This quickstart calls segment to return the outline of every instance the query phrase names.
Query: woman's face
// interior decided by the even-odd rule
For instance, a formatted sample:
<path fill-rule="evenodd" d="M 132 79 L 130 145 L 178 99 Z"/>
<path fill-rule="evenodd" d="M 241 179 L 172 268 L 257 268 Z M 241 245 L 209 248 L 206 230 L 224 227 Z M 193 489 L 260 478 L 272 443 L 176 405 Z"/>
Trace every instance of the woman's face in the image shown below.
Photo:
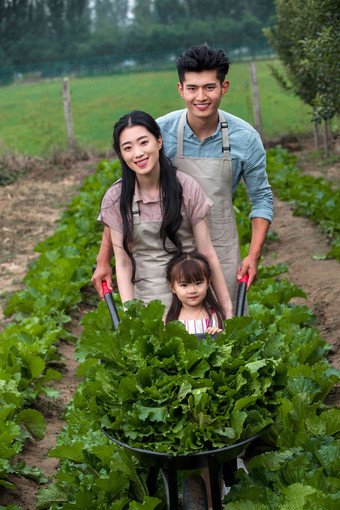
<path fill-rule="evenodd" d="M 121 155 L 126 164 L 136 173 L 136 176 L 150 176 L 154 174 L 159 175 L 160 168 L 159 159 L 159 151 L 162 146 L 162 136 L 158 140 L 143 126 L 126 127 L 121 133 L 119 143 Z"/>

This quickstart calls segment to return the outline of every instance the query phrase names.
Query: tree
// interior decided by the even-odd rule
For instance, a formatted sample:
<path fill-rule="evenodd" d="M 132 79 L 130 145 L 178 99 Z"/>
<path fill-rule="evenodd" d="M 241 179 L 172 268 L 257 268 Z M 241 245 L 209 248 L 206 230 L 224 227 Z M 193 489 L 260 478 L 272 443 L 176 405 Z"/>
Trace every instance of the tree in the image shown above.
<path fill-rule="evenodd" d="M 336 115 L 340 115 L 340 72 L 338 59 L 340 44 L 340 12 L 337 1 L 332 0 L 323 0 L 315 5 L 318 22 L 323 27 L 319 27 L 314 36 L 306 37 L 301 43 L 305 56 L 301 63 L 310 73 L 314 73 L 317 86 L 317 91 L 316 96 L 313 101 L 314 111 L 314 117 L 317 122 L 324 120 L 325 132 L 324 140 L 326 157 L 329 155 L 327 121 Z"/>
<path fill-rule="evenodd" d="M 185 9 L 182 0 L 154 0 L 154 5 L 155 15 L 156 21 L 163 25 L 167 25 L 175 23 L 185 15 Z"/>
<path fill-rule="evenodd" d="M 288 90 L 292 91 L 313 108 L 313 115 L 315 130 L 315 141 L 317 145 L 317 124 L 322 118 L 325 122 L 338 111 L 338 102 L 332 97 L 340 93 L 338 88 L 333 95 L 332 87 L 334 82 L 339 87 L 339 75 L 335 63 L 337 59 L 339 44 L 339 12 L 337 0 L 275 0 L 277 22 L 273 29 L 265 30 L 265 34 L 268 38 L 270 43 L 277 52 L 284 65 L 289 82 L 282 73 L 274 73 L 279 82 Z M 327 125 L 325 141 L 327 144 Z M 332 72 L 332 79 L 328 78 Z"/>
<path fill-rule="evenodd" d="M 96 0 L 94 5 L 95 23 L 95 32 L 103 32 L 111 27 L 116 26 L 123 26 L 127 24 L 128 18 L 128 0 Z"/>
<path fill-rule="evenodd" d="M 152 8 L 152 0 L 135 0 L 134 8 L 133 9 L 134 19 L 134 23 L 138 25 L 139 24 L 149 24 L 153 21 Z"/>

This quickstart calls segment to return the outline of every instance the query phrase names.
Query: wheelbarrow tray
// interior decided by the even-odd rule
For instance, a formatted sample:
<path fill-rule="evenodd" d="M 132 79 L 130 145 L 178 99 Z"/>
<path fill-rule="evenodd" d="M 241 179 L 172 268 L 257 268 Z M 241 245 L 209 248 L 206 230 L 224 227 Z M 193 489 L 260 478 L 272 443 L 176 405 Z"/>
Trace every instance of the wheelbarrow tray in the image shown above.
<path fill-rule="evenodd" d="M 102 432 L 111 440 L 117 444 L 131 451 L 136 458 L 144 465 L 156 467 L 160 469 L 168 469 L 170 464 L 177 469 L 191 470 L 208 466 L 209 457 L 219 464 L 224 464 L 240 455 L 250 443 L 259 438 L 265 433 L 271 425 L 269 425 L 253 436 L 245 440 L 226 447 L 199 452 L 184 454 L 176 454 L 159 452 L 132 447 L 128 444 L 124 443 L 113 437 L 109 433 L 105 428 L 101 427 Z"/>

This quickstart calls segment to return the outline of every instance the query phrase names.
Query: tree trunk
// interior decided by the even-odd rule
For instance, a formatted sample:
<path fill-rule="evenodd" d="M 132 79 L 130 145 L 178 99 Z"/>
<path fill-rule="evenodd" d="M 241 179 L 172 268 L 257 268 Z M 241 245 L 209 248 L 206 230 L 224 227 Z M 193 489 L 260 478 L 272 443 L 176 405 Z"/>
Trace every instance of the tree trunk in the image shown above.
<path fill-rule="evenodd" d="M 253 101 L 254 119 L 255 128 L 259 133 L 262 137 L 262 122 L 260 105 L 259 96 L 258 86 L 255 61 L 251 60 L 249 64 L 250 68 L 251 81 Z"/>
<path fill-rule="evenodd" d="M 67 131 L 68 145 L 69 150 L 72 151 L 74 150 L 74 144 L 73 125 L 72 118 L 71 105 L 69 89 L 68 78 L 64 77 L 62 86 L 62 90 L 64 107 L 64 111 Z"/>
<path fill-rule="evenodd" d="M 314 135 L 314 146 L 315 150 L 317 150 L 319 146 L 319 139 L 318 124 L 316 120 L 313 121 Z M 315 106 L 313 109 L 314 113 L 315 111 Z"/>
<path fill-rule="evenodd" d="M 326 158 L 330 157 L 329 156 L 329 149 L 328 132 L 328 124 L 326 118 L 324 121 L 324 149 Z"/>

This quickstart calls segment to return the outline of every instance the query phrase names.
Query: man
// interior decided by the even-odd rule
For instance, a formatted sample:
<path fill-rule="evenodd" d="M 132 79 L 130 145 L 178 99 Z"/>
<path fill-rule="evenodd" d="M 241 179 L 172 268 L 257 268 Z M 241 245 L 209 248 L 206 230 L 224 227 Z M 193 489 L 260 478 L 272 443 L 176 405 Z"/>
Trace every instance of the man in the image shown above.
<path fill-rule="evenodd" d="M 257 270 L 264 242 L 272 219 L 273 209 L 272 195 L 265 169 L 266 160 L 265 153 L 259 134 L 246 122 L 226 112 L 219 110 L 219 106 L 229 87 L 229 82 L 225 80 L 229 67 L 229 61 L 221 49 L 214 49 L 206 44 L 190 48 L 181 55 L 177 61 L 177 66 L 179 77 L 178 90 L 185 102 L 187 109 L 173 112 L 157 120 L 162 133 L 165 152 L 178 168 L 194 177 L 214 203 L 208 218 L 209 227 L 213 244 L 219 257 L 235 310 L 237 296 L 238 280 L 248 273 L 248 290 L 257 275 Z M 252 238 L 248 256 L 241 261 L 238 238 L 232 204 L 232 196 L 240 182 L 242 176 L 246 185 L 249 198 L 253 205 L 250 217 L 252 224 Z M 102 298 L 101 281 L 106 280 L 109 287 L 112 287 L 112 273 L 110 262 L 113 253 L 109 230 L 105 229 L 95 271 L 91 281 Z"/>

